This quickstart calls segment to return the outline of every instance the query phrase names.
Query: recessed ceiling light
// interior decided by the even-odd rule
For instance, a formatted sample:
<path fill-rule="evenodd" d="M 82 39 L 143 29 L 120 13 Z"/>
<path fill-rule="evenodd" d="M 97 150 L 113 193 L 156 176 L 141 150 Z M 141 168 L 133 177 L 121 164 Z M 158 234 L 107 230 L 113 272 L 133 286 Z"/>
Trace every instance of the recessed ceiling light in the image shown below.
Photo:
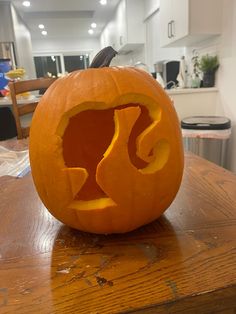
<path fill-rule="evenodd" d="M 40 29 L 44 29 L 46 27 L 42 24 L 40 24 L 38 26 Z"/>
<path fill-rule="evenodd" d="M 40 33 L 42 33 L 42 35 L 46 36 L 47 35 L 47 31 L 44 30 Z"/>
<path fill-rule="evenodd" d="M 88 32 L 91 36 L 94 32 L 94 30 L 93 29 L 89 29 Z"/>
<path fill-rule="evenodd" d="M 91 26 L 92 28 L 96 28 L 97 26 L 97 24 L 96 23 L 92 23 Z"/>
<path fill-rule="evenodd" d="M 31 5 L 30 1 L 23 1 L 22 5 L 26 7 L 29 7 Z"/>
<path fill-rule="evenodd" d="M 107 4 L 107 0 L 100 0 L 100 4 L 102 5 L 106 5 Z"/>

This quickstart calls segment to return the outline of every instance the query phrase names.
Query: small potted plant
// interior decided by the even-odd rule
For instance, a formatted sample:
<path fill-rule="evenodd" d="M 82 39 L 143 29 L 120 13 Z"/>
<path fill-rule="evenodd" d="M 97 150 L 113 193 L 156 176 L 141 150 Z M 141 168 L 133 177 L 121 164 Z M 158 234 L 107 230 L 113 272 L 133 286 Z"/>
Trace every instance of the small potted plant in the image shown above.
<path fill-rule="evenodd" d="M 215 74 L 217 70 L 219 67 L 219 61 L 217 56 L 211 56 L 207 54 L 208 55 L 203 55 L 200 60 L 199 67 L 199 68 L 203 73 L 203 87 L 213 87 L 215 84 Z"/>
<path fill-rule="evenodd" d="M 191 87 L 194 88 L 199 88 L 201 83 L 200 73 L 201 73 L 200 69 L 199 68 L 199 58 L 198 54 L 194 49 L 193 54 L 194 54 L 191 60 L 192 62 L 193 67 L 193 71 L 191 81 Z"/>

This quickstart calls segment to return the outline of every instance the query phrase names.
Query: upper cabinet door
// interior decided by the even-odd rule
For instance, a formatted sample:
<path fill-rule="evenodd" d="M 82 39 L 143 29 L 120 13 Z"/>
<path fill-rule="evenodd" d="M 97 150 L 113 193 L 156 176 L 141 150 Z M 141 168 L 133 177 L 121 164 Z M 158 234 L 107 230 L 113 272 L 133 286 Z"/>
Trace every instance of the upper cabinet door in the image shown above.
<path fill-rule="evenodd" d="M 188 24 L 189 16 L 188 12 L 189 4 L 189 0 L 161 0 L 160 9 L 160 20 L 161 30 L 160 28 L 161 36 L 161 46 L 164 46 L 170 44 L 175 41 L 187 35 L 188 35 Z"/>
<path fill-rule="evenodd" d="M 100 38 L 101 48 L 104 48 L 108 46 L 112 46 L 115 49 L 117 49 L 116 40 L 116 31 L 114 22 L 112 19 L 106 26 L 102 33 Z"/>
<path fill-rule="evenodd" d="M 188 24 L 189 18 L 189 0 L 180 0 L 182 1 L 175 0 L 171 0 L 171 13 L 172 11 L 171 19 L 170 23 L 171 23 L 170 29 L 171 35 L 171 40 L 174 41 L 184 37 L 188 35 L 189 29 L 189 22 Z"/>
<path fill-rule="evenodd" d="M 172 12 L 172 0 L 161 0 L 160 3 L 160 29 L 158 30 L 160 34 L 160 40 L 161 46 L 164 46 L 169 44 L 172 40 L 171 30 Z"/>
<path fill-rule="evenodd" d="M 103 31 L 101 38 L 101 44 L 103 48 L 105 44 L 110 44 L 113 48 L 121 53 L 126 53 L 134 50 L 144 45 L 145 41 L 145 29 L 143 20 L 144 18 L 144 4 L 143 0 L 121 0 L 118 5 L 114 17 L 107 25 Z"/>
<path fill-rule="evenodd" d="M 189 46 L 194 45 L 213 36 L 218 36 L 221 32 L 221 22 L 222 0 L 161 0 L 160 5 L 160 43 L 162 47 L 181 46 Z"/>
<path fill-rule="evenodd" d="M 116 17 L 117 35 L 116 33 L 117 38 L 116 42 L 117 44 L 117 48 L 118 50 L 124 45 L 127 43 L 127 4 L 125 0 L 124 0 L 122 1 L 121 1 L 117 8 Z"/>

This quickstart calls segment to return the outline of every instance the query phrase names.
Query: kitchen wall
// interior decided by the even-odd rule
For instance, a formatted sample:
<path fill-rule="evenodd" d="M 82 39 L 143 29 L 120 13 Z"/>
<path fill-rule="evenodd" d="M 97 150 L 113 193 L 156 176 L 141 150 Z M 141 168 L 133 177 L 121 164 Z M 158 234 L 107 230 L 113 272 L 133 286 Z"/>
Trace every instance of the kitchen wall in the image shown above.
<path fill-rule="evenodd" d="M 0 28 L 0 41 L 3 42 L 13 42 L 14 40 L 14 34 L 12 22 L 11 13 L 11 7 L 9 3 L 4 1 L 5 2 L 0 2 L 0 19 L 1 23 Z"/>
<path fill-rule="evenodd" d="M 188 65 L 189 72 L 191 72 L 191 59 L 195 50 L 200 56 L 208 53 L 211 54 L 218 54 L 220 61 L 220 67 L 216 76 L 216 86 L 219 92 L 214 94 L 214 104 L 210 104 L 214 107 L 212 114 L 219 115 L 224 115 L 230 118 L 232 122 L 232 133 L 228 147 L 227 162 L 227 168 L 236 173 L 236 104 L 235 91 L 236 55 L 236 0 L 222 0 L 223 15 L 222 22 L 222 35 L 216 38 L 206 41 L 195 47 L 165 48 L 161 48 L 159 43 L 160 39 L 158 34 L 161 30 L 159 15 L 159 10 L 149 16 L 145 21 L 146 29 L 146 50 L 142 53 L 143 58 L 149 67 L 150 71 L 153 71 L 153 65 L 157 60 L 178 59 L 183 55 L 185 55 Z M 123 61 L 127 61 L 132 59 L 132 54 L 124 56 Z M 195 94 L 191 95 L 193 96 L 188 95 L 189 101 L 194 100 Z M 204 107 L 201 102 L 200 108 Z M 201 101 L 207 100 L 202 98 Z"/>
<path fill-rule="evenodd" d="M 18 67 L 22 67 L 26 70 L 26 74 L 28 78 L 35 78 L 36 76 L 32 53 L 32 49 L 31 36 L 30 32 L 24 23 L 19 14 L 18 14 L 13 6 L 11 6 L 11 11 L 14 31 L 15 41 L 16 54 L 17 58 L 17 63 Z"/>
<path fill-rule="evenodd" d="M 33 78 L 35 77 L 35 71 L 32 53 L 31 36 L 29 31 L 25 24 L 10 2 L 5 2 L 0 2 L 0 42 L 13 42 L 15 47 L 16 59 L 17 66 L 25 68 L 28 77 Z"/>
<path fill-rule="evenodd" d="M 71 53 L 75 52 L 78 53 L 80 52 L 89 53 L 90 57 L 90 62 L 96 54 L 100 49 L 100 42 L 98 38 L 86 38 L 82 39 L 82 38 L 77 39 L 73 38 L 53 39 L 53 40 L 49 38 L 44 38 L 42 39 L 36 40 L 32 40 L 33 53 L 35 54 L 44 53 L 66 53 L 71 52 Z"/>
<path fill-rule="evenodd" d="M 112 60 L 111 65 L 114 66 L 132 66 L 136 64 L 134 63 L 140 62 L 145 63 L 146 61 L 145 51 L 145 47 L 144 45 L 138 49 L 134 51 L 132 51 L 126 54 L 119 54 Z"/>
<path fill-rule="evenodd" d="M 219 45 L 220 67 L 218 71 L 218 78 L 217 85 L 219 89 L 220 102 L 221 102 L 224 112 L 224 114 L 230 118 L 232 122 L 232 135 L 231 139 L 229 152 L 228 157 L 228 165 L 231 170 L 236 173 L 236 96 L 235 98 L 236 81 L 235 77 L 236 71 L 236 0 L 223 0 L 223 10 L 222 33 L 221 40 Z"/>
<path fill-rule="evenodd" d="M 211 114 L 220 115 L 224 115 L 230 118 L 232 122 L 232 135 L 229 143 L 229 147 L 227 157 L 227 168 L 236 173 L 236 105 L 235 91 L 236 56 L 236 0 L 222 0 L 223 17 L 222 20 L 222 35 L 213 39 L 206 41 L 195 47 L 169 48 L 160 48 L 159 39 L 159 33 L 161 28 L 158 10 L 146 20 L 146 61 L 152 72 L 153 65 L 157 60 L 178 59 L 183 55 L 185 55 L 189 72 L 192 70 L 191 61 L 194 51 L 196 51 L 200 56 L 204 54 L 218 54 L 220 61 L 220 66 L 216 76 L 216 86 L 218 89 L 217 97 L 214 93 L 214 101 L 217 103 L 213 104 L 214 111 Z M 195 94 L 187 97 L 190 101 L 192 96 L 196 98 Z M 201 103 L 201 108 L 203 108 Z"/>
<path fill-rule="evenodd" d="M 188 48 L 186 50 L 186 55 L 189 61 L 195 48 L 200 56 L 204 54 L 219 55 L 220 66 L 216 76 L 216 85 L 218 89 L 218 95 L 215 115 L 223 115 L 229 117 L 232 123 L 232 132 L 227 157 L 227 168 L 236 173 L 236 99 L 235 95 L 236 81 L 235 77 L 236 69 L 236 0 L 222 0 L 223 15 L 222 20 L 222 35 L 214 39 L 202 42 L 200 46 Z"/>

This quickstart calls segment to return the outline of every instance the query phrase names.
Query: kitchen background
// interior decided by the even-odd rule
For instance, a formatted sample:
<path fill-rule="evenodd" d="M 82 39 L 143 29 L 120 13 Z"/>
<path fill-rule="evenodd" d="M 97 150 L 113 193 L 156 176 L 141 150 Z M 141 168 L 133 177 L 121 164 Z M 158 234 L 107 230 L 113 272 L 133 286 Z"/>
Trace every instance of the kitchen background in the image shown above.
<path fill-rule="evenodd" d="M 146 64 L 150 72 L 155 72 L 154 63 L 165 60 L 180 60 L 183 55 L 186 62 L 188 74 L 192 75 L 193 67 L 191 60 L 197 53 L 200 57 L 205 54 L 218 55 L 220 63 L 216 78 L 216 84 L 214 88 L 196 88 L 174 89 L 167 92 L 173 100 L 180 119 L 186 116 L 195 115 L 224 115 L 230 118 L 232 122 L 232 132 L 227 157 L 227 168 L 236 173 L 236 99 L 234 93 L 235 86 L 236 60 L 236 1 L 232 0 L 117 0 L 108 0 L 107 6 L 101 6 L 98 1 L 68 1 L 40 1 L 32 0 L 30 8 L 22 7 L 21 1 L 17 0 L 12 2 L 0 0 L 0 43 L 14 43 L 15 57 L 17 65 L 25 68 L 28 78 L 36 77 L 34 58 L 45 56 L 53 57 L 57 61 L 62 61 L 59 70 L 63 73 L 66 69 L 65 56 L 71 57 L 81 55 L 84 62 L 91 61 L 97 52 L 104 46 L 111 45 L 120 53 L 113 61 L 112 65 L 135 65 L 138 61 Z M 177 24 L 175 32 L 180 31 L 174 38 L 168 38 L 167 34 L 169 23 L 175 19 Z M 97 27 L 93 35 L 87 33 L 88 21 L 94 21 L 97 15 Z M 48 26 L 48 36 L 42 36 L 37 26 L 40 22 Z M 0 51 L 0 58 L 11 53 L 1 46 Z M 89 5 L 96 8 L 90 16 Z M 54 14 L 50 16 L 50 14 L 54 6 Z M 55 30 L 49 31 L 52 24 Z M 75 24 L 78 20 L 82 24 Z M 65 10 L 64 15 L 59 13 Z M 67 27 L 70 31 L 66 32 Z"/>

